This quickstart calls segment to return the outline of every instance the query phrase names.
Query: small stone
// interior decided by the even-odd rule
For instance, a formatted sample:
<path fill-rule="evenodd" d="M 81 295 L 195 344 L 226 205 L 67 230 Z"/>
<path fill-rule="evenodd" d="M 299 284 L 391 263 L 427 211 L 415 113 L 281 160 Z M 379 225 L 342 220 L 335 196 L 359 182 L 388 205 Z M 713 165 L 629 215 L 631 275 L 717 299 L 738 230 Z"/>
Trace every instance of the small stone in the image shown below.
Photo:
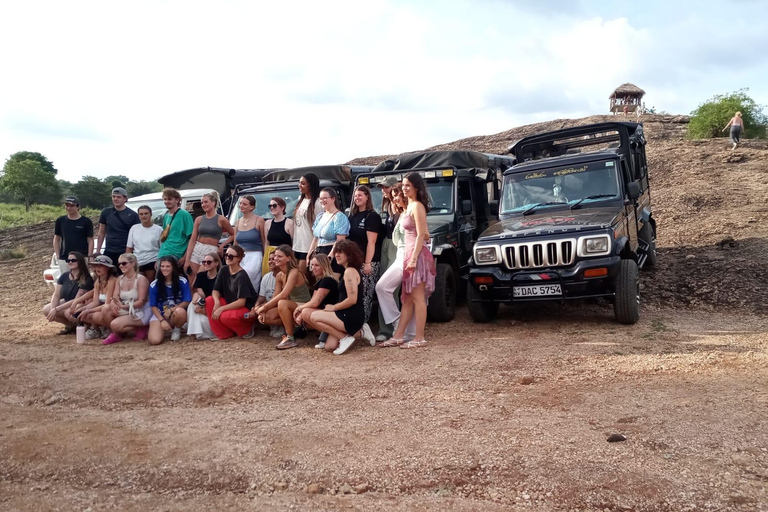
<path fill-rule="evenodd" d="M 354 491 L 359 494 L 366 493 L 369 489 L 369 488 L 368 484 L 364 483 L 358 485 L 354 487 Z"/>
<path fill-rule="evenodd" d="M 522 377 L 519 381 L 519 384 L 524 385 L 529 385 L 533 383 L 534 382 L 534 378 L 531 376 L 524 376 L 526 377 Z"/>
<path fill-rule="evenodd" d="M 347 483 L 345 483 L 339 488 L 339 492 L 343 494 L 349 494 L 353 492 L 353 488 Z"/>
<path fill-rule="evenodd" d="M 616 442 L 621 442 L 626 440 L 627 439 L 625 435 L 619 434 L 612 434 L 608 436 L 607 441 L 611 443 Z"/>
<path fill-rule="evenodd" d="M 752 462 L 750 458 L 750 457 L 742 455 L 733 455 L 732 458 L 733 463 L 740 466 L 749 466 Z"/>
<path fill-rule="evenodd" d="M 313 483 L 308 486 L 307 485 L 306 492 L 309 494 L 317 494 L 321 493 L 322 489 L 322 487 L 317 483 Z"/>
<path fill-rule="evenodd" d="M 288 483 L 283 481 L 281 481 L 274 484 L 275 489 L 280 490 L 282 491 L 287 489 L 288 487 Z"/>
<path fill-rule="evenodd" d="M 696 258 L 696 256 L 692 254 L 689 254 L 685 256 L 686 261 L 687 260 L 692 260 Z"/>
<path fill-rule="evenodd" d="M 55 395 L 50 397 L 43 403 L 47 406 L 50 406 L 55 404 L 59 402 L 61 398 Z"/>

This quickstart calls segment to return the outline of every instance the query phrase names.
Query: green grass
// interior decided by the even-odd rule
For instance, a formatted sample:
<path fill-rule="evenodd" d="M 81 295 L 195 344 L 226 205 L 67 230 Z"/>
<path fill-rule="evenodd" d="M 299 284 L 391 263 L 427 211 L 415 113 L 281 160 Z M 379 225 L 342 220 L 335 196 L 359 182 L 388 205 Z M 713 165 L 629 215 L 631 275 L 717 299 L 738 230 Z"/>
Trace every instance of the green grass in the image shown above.
<path fill-rule="evenodd" d="M 33 205 L 27 213 L 23 204 L 16 204 L 0 203 L 0 229 L 4 229 L 41 223 L 47 221 L 54 220 L 60 216 L 67 214 L 62 204 L 59 206 L 45 205 Z M 91 218 L 96 217 L 100 214 L 100 210 L 84 208 L 80 211 L 82 215 L 87 216 Z"/>
<path fill-rule="evenodd" d="M 24 259 L 27 255 L 26 248 L 22 246 L 17 248 L 4 250 L 0 251 L 0 261 L 3 261 L 11 259 Z"/>

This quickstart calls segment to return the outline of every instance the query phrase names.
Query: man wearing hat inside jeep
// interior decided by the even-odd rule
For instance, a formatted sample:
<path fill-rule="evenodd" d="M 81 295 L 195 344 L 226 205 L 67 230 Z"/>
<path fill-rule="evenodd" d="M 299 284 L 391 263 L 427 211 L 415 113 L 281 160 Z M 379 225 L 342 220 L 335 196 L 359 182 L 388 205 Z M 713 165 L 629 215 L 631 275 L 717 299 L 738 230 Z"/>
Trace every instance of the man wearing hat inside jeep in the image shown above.
<path fill-rule="evenodd" d="M 99 221 L 99 228 L 97 244 L 93 256 L 99 255 L 106 236 L 106 243 L 104 254 L 116 262 L 121 254 L 126 253 L 127 241 L 130 229 L 133 225 L 141 223 L 138 214 L 126 206 L 128 196 L 126 190 L 121 187 L 117 187 L 112 190 L 112 198 L 113 206 L 102 209 Z"/>
<path fill-rule="evenodd" d="M 71 252 L 78 252 L 84 255 L 92 254 L 94 242 L 94 233 L 92 220 L 79 214 L 80 205 L 77 197 L 71 194 L 65 198 L 64 203 L 66 214 L 58 218 L 55 222 L 53 245 L 62 274 L 69 271 L 66 259 Z"/>

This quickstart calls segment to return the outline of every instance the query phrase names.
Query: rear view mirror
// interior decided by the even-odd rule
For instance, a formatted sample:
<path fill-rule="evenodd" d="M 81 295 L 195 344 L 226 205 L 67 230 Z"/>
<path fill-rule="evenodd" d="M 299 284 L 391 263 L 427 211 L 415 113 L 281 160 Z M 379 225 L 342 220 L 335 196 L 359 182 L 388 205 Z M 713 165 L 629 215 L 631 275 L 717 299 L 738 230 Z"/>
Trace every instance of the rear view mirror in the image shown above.
<path fill-rule="evenodd" d="M 627 194 L 630 199 L 634 200 L 640 197 L 640 186 L 638 182 L 635 181 L 627 183 L 626 188 Z"/>
<path fill-rule="evenodd" d="M 462 200 L 461 203 L 461 211 L 462 215 L 466 216 L 467 215 L 471 215 L 472 211 L 472 201 L 470 200 Z"/>

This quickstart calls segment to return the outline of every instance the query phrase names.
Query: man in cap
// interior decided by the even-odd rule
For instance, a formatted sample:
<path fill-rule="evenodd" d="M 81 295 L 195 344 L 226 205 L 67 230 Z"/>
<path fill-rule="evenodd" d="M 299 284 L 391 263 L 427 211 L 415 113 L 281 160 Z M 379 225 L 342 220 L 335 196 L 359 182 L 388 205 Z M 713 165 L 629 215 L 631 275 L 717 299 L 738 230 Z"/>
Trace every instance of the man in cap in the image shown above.
<path fill-rule="evenodd" d="M 65 198 L 64 203 L 67 214 L 56 219 L 53 242 L 54 251 L 58 259 L 60 269 L 62 273 L 69 271 L 66 260 L 71 252 L 76 251 L 86 257 L 93 252 L 94 238 L 93 222 L 79 213 L 80 206 L 78 198 L 72 194 Z"/>
<path fill-rule="evenodd" d="M 130 229 L 133 225 L 141 223 L 138 214 L 125 206 L 128 196 L 126 190 L 122 187 L 117 187 L 112 190 L 112 198 L 113 206 L 102 209 L 99 221 L 99 230 L 97 244 L 93 256 L 99 255 L 106 236 L 105 255 L 110 257 L 112 261 L 116 262 L 121 254 L 126 253 L 127 241 Z"/>

